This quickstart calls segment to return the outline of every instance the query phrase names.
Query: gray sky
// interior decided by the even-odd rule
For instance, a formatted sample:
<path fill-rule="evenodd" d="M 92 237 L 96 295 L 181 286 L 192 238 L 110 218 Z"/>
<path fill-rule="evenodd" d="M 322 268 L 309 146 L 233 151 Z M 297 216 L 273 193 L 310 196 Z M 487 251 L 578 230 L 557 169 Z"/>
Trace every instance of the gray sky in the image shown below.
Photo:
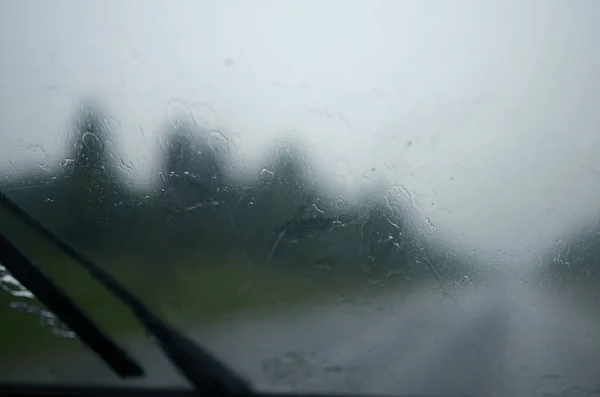
<path fill-rule="evenodd" d="M 174 113 L 190 115 L 199 125 L 219 129 L 235 148 L 244 171 L 257 172 L 266 143 L 276 134 L 291 133 L 304 138 L 322 166 L 339 176 L 338 184 L 347 190 L 366 176 L 381 175 L 393 182 L 431 225 L 458 241 L 492 254 L 496 250 L 526 251 L 532 245 L 552 242 L 569 228 L 594 215 L 600 202 L 600 110 L 600 44 L 597 23 L 600 18 L 600 3 L 593 0 L 413 1 L 147 1 L 39 1 L 7 0 L 0 2 L 0 164 L 8 173 L 11 162 L 16 169 L 35 160 L 42 169 L 55 167 L 65 156 L 61 145 L 80 98 L 91 93 L 103 100 L 122 132 L 122 156 L 135 167 L 138 180 L 157 178 L 152 164 L 160 130 Z"/>

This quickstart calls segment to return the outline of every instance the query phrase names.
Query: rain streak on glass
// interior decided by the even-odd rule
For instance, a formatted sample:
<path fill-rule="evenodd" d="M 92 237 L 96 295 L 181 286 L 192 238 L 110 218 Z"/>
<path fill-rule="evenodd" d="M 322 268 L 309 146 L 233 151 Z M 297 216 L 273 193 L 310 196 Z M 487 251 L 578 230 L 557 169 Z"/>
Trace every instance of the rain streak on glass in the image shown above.
<path fill-rule="evenodd" d="M 143 12 L 117 2 L 36 2 L 35 9 L 20 1 L 1 2 L 0 160 L 5 161 L 1 189 L 57 234 L 116 273 L 131 290 L 262 388 L 287 387 L 301 394 L 310 391 L 406 395 L 532 395 L 559 395 L 571 385 L 598 389 L 600 368 L 600 182 L 600 116 L 599 39 L 600 2 L 454 2 L 439 0 L 433 8 L 424 2 L 386 0 L 374 2 L 260 2 L 241 2 L 237 8 L 222 2 L 145 2 Z M 1 219 L 53 274 L 63 274 L 84 308 L 137 348 L 144 336 L 101 291 L 84 287 L 83 279 L 34 236 Z M 13 318 L 34 318 L 55 329 L 57 322 L 3 269 L 0 284 L 1 308 Z M 0 359 L 28 332 L 2 325 L 6 335 L 0 338 Z M 30 362 L 42 361 L 46 347 L 29 340 Z M 545 376 L 545 390 L 532 383 Z M 98 383 L 110 380 L 91 374 Z"/>

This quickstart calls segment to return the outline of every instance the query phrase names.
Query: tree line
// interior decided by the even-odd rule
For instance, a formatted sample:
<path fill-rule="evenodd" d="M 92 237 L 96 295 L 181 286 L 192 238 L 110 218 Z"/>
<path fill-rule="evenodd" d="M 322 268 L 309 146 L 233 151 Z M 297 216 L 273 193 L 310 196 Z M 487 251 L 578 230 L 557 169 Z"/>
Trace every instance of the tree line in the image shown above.
<path fill-rule="evenodd" d="M 594 221 L 579 232 L 567 237 L 557 239 L 553 247 L 543 256 L 543 260 L 538 271 L 544 284 L 557 286 L 569 290 L 582 289 L 592 293 L 600 299 L 600 278 L 598 274 L 600 270 L 600 222 Z"/>
<path fill-rule="evenodd" d="M 363 268 L 366 273 L 375 269 L 399 273 L 405 278 L 441 277 L 460 278 L 477 267 L 459 251 L 430 240 L 421 233 L 414 213 L 390 205 L 390 200 L 398 200 L 383 182 L 363 186 L 360 200 L 351 205 L 323 187 L 321 182 L 311 174 L 311 165 L 300 144 L 289 142 L 272 147 L 265 163 L 255 179 L 247 183 L 232 179 L 227 170 L 235 166 L 228 151 L 211 143 L 209 132 L 185 120 L 171 120 L 161 154 L 162 168 L 158 173 L 160 184 L 151 191 L 141 192 L 131 189 L 121 170 L 127 164 L 116 152 L 108 115 L 99 106 L 84 106 L 75 117 L 69 150 L 60 173 L 32 173 L 4 183 L 2 189 L 56 232 L 90 254 L 105 258 L 117 255 L 141 257 L 153 266 L 170 267 L 183 256 L 193 257 L 195 263 L 214 267 L 224 260 L 237 261 L 253 266 L 274 266 L 298 270 Z"/>

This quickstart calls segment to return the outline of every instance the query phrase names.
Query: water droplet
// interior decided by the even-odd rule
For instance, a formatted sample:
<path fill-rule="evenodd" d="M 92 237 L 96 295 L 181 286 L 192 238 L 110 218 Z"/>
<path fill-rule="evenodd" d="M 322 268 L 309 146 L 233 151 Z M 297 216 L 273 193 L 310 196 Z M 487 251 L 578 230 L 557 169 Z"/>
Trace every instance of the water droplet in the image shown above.
<path fill-rule="evenodd" d="M 394 228 L 399 229 L 400 229 L 399 225 L 395 223 L 389 218 L 387 218 L 387 220 L 391 226 L 392 225 Z"/>
<path fill-rule="evenodd" d="M 398 190 L 406 197 L 407 201 L 411 203 L 412 205 L 413 198 L 411 193 L 410 192 L 404 185 L 401 184 L 397 186 Z"/>
<path fill-rule="evenodd" d="M 46 172 L 50 172 L 51 170 L 49 166 L 45 161 L 43 164 L 37 163 L 36 164 L 41 170 Z"/>
<path fill-rule="evenodd" d="M 75 160 L 73 159 L 64 159 L 64 160 L 60 162 L 60 164 L 63 168 L 66 175 L 68 176 L 72 176 L 74 172 L 75 168 Z"/>
<path fill-rule="evenodd" d="M 89 131 L 84 133 L 81 139 L 84 146 L 88 149 L 97 153 L 102 153 L 104 150 L 104 143 L 97 135 Z"/>
<path fill-rule="evenodd" d="M 314 210 L 318 213 L 323 216 L 326 216 L 325 212 L 319 208 L 316 204 L 313 204 L 312 206 Z"/>
<path fill-rule="evenodd" d="M 275 175 L 274 172 L 271 171 L 266 168 L 262 168 L 260 172 L 259 173 L 259 180 L 264 181 L 269 181 L 273 180 Z"/>
<path fill-rule="evenodd" d="M 126 171 L 130 172 L 134 172 L 134 168 L 133 165 L 128 164 L 122 159 L 120 159 L 120 164 L 122 169 L 123 167 Z"/>
<path fill-rule="evenodd" d="M 217 130 L 213 130 L 209 132 L 208 143 L 210 147 L 213 151 L 219 153 L 223 153 L 221 152 L 227 153 L 229 149 L 229 139 L 221 132 Z"/>
<path fill-rule="evenodd" d="M 43 326 L 49 327 L 56 336 L 68 338 L 75 338 L 76 334 L 72 331 L 51 312 L 39 306 L 23 302 L 11 302 L 10 307 L 16 310 L 37 315 L 39 317 L 40 323 Z"/>
<path fill-rule="evenodd" d="M 168 183 L 168 179 L 166 175 L 162 172 L 159 172 L 157 176 L 158 179 L 161 183 L 166 184 Z"/>
<path fill-rule="evenodd" d="M 167 105 L 167 113 L 168 119 L 170 123 L 173 127 L 178 128 L 186 124 L 191 127 L 196 127 L 196 121 L 194 116 L 189 106 L 185 101 L 177 100 L 171 100 Z"/>
<path fill-rule="evenodd" d="M 335 203 L 336 209 L 340 210 L 344 210 L 348 209 L 348 205 L 346 201 L 341 198 L 338 198 Z"/>
<path fill-rule="evenodd" d="M 208 103 L 203 103 L 199 105 L 195 105 L 195 113 L 197 116 L 198 124 L 203 127 L 209 129 L 216 129 L 218 126 L 216 113 L 214 109 Z"/>

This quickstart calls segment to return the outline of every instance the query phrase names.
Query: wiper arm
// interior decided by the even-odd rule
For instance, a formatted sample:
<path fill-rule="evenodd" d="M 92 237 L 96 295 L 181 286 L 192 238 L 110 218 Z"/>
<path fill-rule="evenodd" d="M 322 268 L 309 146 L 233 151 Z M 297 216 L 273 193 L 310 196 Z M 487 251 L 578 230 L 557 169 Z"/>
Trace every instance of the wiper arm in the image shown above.
<path fill-rule="evenodd" d="M 90 275 L 109 290 L 130 308 L 149 334 L 153 336 L 162 350 L 172 363 L 199 392 L 206 393 L 251 393 L 252 390 L 248 382 L 240 377 L 211 354 L 199 346 L 171 325 L 161 319 L 128 290 L 111 274 L 88 258 L 80 251 L 69 243 L 52 232 L 36 219 L 7 197 L 4 193 L 0 192 L 0 204 L 35 230 L 76 261 L 88 271 Z"/>
<path fill-rule="evenodd" d="M 144 372 L 141 367 L 121 348 L 92 321 L 63 290 L 50 279 L 44 272 L 22 253 L 16 247 L 9 239 L 0 234 L 0 261 L 10 273 L 44 305 L 66 324 L 79 338 L 85 344 L 93 350 L 118 374 L 122 377 L 142 376 Z"/>

